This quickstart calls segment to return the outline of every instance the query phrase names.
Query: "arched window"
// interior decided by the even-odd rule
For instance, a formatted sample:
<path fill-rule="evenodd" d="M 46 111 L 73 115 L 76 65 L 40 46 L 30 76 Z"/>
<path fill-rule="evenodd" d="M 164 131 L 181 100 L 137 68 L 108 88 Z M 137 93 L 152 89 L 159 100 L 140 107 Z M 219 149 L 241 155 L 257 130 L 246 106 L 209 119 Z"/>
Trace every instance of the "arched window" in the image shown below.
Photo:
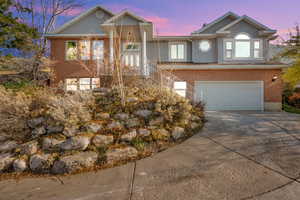
<path fill-rule="evenodd" d="M 250 38 L 247 34 L 241 33 L 242 34 L 238 34 L 235 38 L 237 40 L 250 40 Z"/>
<path fill-rule="evenodd" d="M 250 37 L 247 34 L 241 33 L 235 37 L 235 57 L 238 58 L 250 58 L 251 56 L 251 41 Z"/>

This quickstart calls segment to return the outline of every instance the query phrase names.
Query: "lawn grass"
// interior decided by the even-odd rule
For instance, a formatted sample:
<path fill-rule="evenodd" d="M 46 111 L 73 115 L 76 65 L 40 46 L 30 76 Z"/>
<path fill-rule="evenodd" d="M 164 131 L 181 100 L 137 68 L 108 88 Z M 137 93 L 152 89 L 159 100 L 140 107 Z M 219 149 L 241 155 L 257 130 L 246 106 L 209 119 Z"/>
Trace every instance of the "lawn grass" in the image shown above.
<path fill-rule="evenodd" d="M 283 107 L 284 111 L 291 113 L 293 113 L 300 114 L 300 109 L 290 106 L 286 104 L 284 104 Z"/>

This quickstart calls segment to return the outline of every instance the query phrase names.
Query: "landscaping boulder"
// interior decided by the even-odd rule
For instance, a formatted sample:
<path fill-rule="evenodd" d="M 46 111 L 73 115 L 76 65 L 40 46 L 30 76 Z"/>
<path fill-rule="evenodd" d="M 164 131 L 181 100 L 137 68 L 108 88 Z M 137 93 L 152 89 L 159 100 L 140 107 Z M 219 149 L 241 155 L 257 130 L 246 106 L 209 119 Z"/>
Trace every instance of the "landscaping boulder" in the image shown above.
<path fill-rule="evenodd" d="M 102 129 L 102 125 L 100 124 L 95 123 L 91 122 L 93 123 L 89 123 L 85 126 L 88 132 L 95 133 L 96 133 Z"/>
<path fill-rule="evenodd" d="M 46 119 L 43 117 L 37 117 L 39 118 L 34 118 L 27 121 L 27 125 L 31 128 L 33 128 L 33 129 L 38 127 L 42 125 L 45 121 Z"/>
<path fill-rule="evenodd" d="M 114 140 L 113 136 L 99 135 L 97 135 L 93 138 L 92 143 L 97 147 L 99 147 L 105 145 L 112 144 Z"/>
<path fill-rule="evenodd" d="M 156 126 L 163 125 L 164 119 L 163 117 L 157 117 L 157 118 L 150 120 L 149 125 L 152 126 Z"/>
<path fill-rule="evenodd" d="M 127 128 L 132 128 L 140 126 L 140 122 L 138 118 L 130 118 L 132 119 L 128 119 L 126 123 Z"/>
<path fill-rule="evenodd" d="M 9 138 L 7 136 L 1 135 L 0 136 L 0 142 L 3 142 L 7 140 Z"/>
<path fill-rule="evenodd" d="M 195 115 L 192 115 L 191 118 L 192 121 L 200 121 L 201 119 L 201 118 Z"/>
<path fill-rule="evenodd" d="M 146 137 L 151 135 L 151 131 L 150 130 L 141 128 L 141 129 L 138 130 L 138 134 L 143 137 Z"/>
<path fill-rule="evenodd" d="M 0 145 L 0 152 L 7 152 L 11 151 L 17 147 L 18 145 L 16 141 L 8 141 L 4 142 L 4 143 Z"/>
<path fill-rule="evenodd" d="M 130 142 L 137 136 L 137 134 L 136 130 L 133 130 L 129 132 L 128 133 L 121 136 L 121 141 Z"/>
<path fill-rule="evenodd" d="M 31 133 L 32 137 L 34 138 L 38 137 L 47 133 L 45 128 L 42 126 L 43 127 L 38 127 L 34 129 Z"/>
<path fill-rule="evenodd" d="M 49 125 L 49 127 L 48 125 L 46 129 L 47 133 L 48 134 L 63 133 L 64 129 L 64 126 L 60 125 Z"/>
<path fill-rule="evenodd" d="M 16 172 L 22 172 L 26 170 L 28 168 L 26 160 L 22 159 L 17 159 L 13 161 L 13 170 Z"/>
<path fill-rule="evenodd" d="M 135 148 L 131 147 L 124 147 L 126 148 L 122 148 L 112 149 L 108 150 L 106 154 L 107 162 L 107 163 L 112 164 L 119 161 L 125 161 L 123 160 L 131 159 L 137 157 L 138 153 L 138 152 Z"/>
<path fill-rule="evenodd" d="M 0 172 L 6 170 L 10 168 L 14 160 L 13 154 L 7 153 L 4 153 L 0 154 Z"/>
<path fill-rule="evenodd" d="M 182 138 L 184 135 L 184 128 L 180 127 L 175 127 L 172 132 L 172 137 L 176 140 Z"/>
<path fill-rule="evenodd" d="M 122 124 L 121 123 L 117 121 L 115 121 L 111 122 L 110 124 L 108 124 L 107 128 L 110 129 L 123 129 L 124 128 Z"/>
<path fill-rule="evenodd" d="M 139 110 L 135 112 L 135 116 L 136 115 L 140 117 L 147 118 L 152 114 L 152 111 L 148 110 Z"/>
<path fill-rule="evenodd" d="M 63 150 L 85 150 L 88 146 L 90 143 L 90 137 L 84 136 L 75 136 L 68 139 L 64 142 L 60 144 L 60 148 Z"/>
<path fill-rule="evenodd" d="M 79 131 L 78 127 L 65 127 L 63 132 L 63 136 L 64 135 L 68 137 L 71 137 L 76 135 L 81 132 Z"/>
<path fill-rule="evenodd" d="M 32 156 L 31 156 L 29 161 L 29 165 L 30 169 L 34 172 L 39 172 L 43 173 L 44 172 L 48 172 L 50 169 L 52 165 L 54 160 L 52 155 L 50 154 L 36 154 Z"/>
<path fill-rule="evenodd" d="M 136 97 L 129 97 L 125 100 L 129 103 L 132 103 L 137 102 L 140 100 Z"/>
<path fill-rule="evenodd" d="M 102 120 L 109 119 L 110 119 L 110 114 L 108 113 L 96 113 L 95 118 L 98 119 Z"/>
<path fill-rule="evenodd" d="M 22 154 L 31 155 L 35 154 L 38 150 L 38 142 L 36 141 L 32 141 L 21 145 L 20 147 L 21 151 L 19 152 Z"/>
<path fill-rule="evenodd" d="M 129 119 L 129 115 L 126 113 L 119 113 L 115 115 L 115 117 L 116 119 L 124 121 Z"/>
<path fill-rule="evenodd" d="M 52 172 L 56 174 L 72 173 L 85 168 L 91 167 L 97 162 L 98 156 L 96 152 L 81 152 L 73 155 L 65 156 L 61 157 L 58 161 L 55 161 L 52 170 Z"/>
<path fill-rule="evenodd" d="M 66 140 L 59 140 L 54 138 L 46 137 L 44 138 L 43 139 L 42 144 L 42 148 L 45 150 L 53 150 L 57 148 L 58 147 L 60 147 L 58 146 Z"/>
<path fill-rule="evenodd" d="M 170 135 L 168 131 L 164 129 L 153 129 L 151 133 L 153 138 L 156 140 L 165 140 L 169 139 Z"/>

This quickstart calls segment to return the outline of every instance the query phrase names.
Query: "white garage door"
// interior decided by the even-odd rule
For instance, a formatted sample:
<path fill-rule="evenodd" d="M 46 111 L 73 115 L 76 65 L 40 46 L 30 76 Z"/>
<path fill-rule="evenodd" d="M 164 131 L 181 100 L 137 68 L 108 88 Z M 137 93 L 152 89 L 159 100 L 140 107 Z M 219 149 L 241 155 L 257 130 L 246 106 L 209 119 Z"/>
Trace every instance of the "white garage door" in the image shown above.
<path fill-rule="evenodd" d="M 264 105 L 263 104 L 264 100 L 263 81 L 197 81 L 195 84 L 195 100 L 204 102 L 206 106 L 206 110 L 263 110 Z"/>

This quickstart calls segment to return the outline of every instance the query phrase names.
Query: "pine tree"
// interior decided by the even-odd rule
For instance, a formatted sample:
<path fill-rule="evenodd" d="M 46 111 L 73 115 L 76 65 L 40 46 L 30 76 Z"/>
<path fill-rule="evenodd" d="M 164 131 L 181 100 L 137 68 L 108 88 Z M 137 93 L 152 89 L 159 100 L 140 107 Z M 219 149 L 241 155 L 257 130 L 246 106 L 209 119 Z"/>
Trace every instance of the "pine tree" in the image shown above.
<path fill-rule="evenodd" d="M 3 49 L 16 49 L 25 51 L 30 50 L 34 47 L 33 43 L 33 39 L 34 39 L 38 38 L 38 34 L 35 28 L 30 27 L 24 23 L 22 23 L 20 19 L 17 17 L 15 17 L 13 12 L 16 7 L 18 7 L 18 9 L 22 9 L 23 12 L 30 12 L 30 10 L 26 8 L 20 7 L 20 5 L 16 3 L 12 0 L 0 0 L 0 48 Z M 1 56 L 1 52 L 0 50 L 0 54 Z"/>
<path fill-rule="evenodd" d="M 284 81 L 288 83 L 290 86 L 294 87 L 299 84 L 300 84 L 300 28 L 298 24 L 295 28 L 295 33 L 290 33 L 290 37 L 285 43 L 287 47 L 281 55 L 282 57 L 290 59 L 294 62 L 292 64 L 284 74 L 283 77 Z"/>

